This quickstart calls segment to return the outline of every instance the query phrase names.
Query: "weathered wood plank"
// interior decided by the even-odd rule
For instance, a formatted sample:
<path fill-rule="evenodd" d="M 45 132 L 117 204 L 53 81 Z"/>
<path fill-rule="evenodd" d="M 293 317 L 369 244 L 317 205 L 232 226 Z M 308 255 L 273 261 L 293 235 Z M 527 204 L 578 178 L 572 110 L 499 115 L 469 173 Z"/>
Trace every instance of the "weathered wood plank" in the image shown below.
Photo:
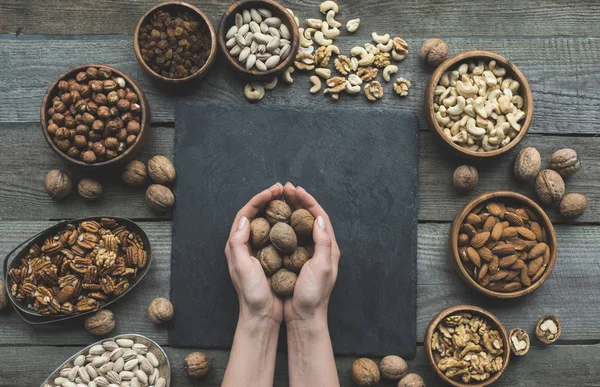
<path fill-rule="evenodd" d="M 600 345 L 556 345 L 548 348 L 534 347 L 525 357 L 511 361 L 506 372 L 495 386 L 521 386 L 534 387 L 557 386 L 565 387 L 600 386 L 597 376 L 598 369 L 597 358 L 600 352 Z M 3 347 L 0 351 L 0 387 L 29 386 L 38 385 L 64 361 L 84 347 L 72 347 L 26 346 L 24 347 Z M 192 380 L 187 377 L 183 368 L 183 359 L 193 349 L 181 349 L 165 347 L 171 366 L 172 386 L 182 387 L 202 385 L 220 387 L 230 352 L 218 350 L 203 351 L 213 358 L 213 368 L 205 380 L 199 381 Z M 417 350 L 417 356 L 414 360 L 408 361 L 409 371 L 419 373 L 429 387 L 444 386 L 427 364 L 424 348 L 420 346 Z M 354 386 L 351 377 L 351 368 L 354 357 L 336 357 L 336 364 L 342 386 Z M 274 386 L 288 386 L 288 376 L 287 355 L 279 352 L 276 362 Z"/>
<path fill-rule="evenodd" d="M 528 36 L 561 35 L 598 36 L 599 8 L 597 2 L 581 0 L 570 3 L 568 7 L 557 7 L 556 3 L 548 0 L 528 3 L 513 0 L 486 4 L 486 7 L 474 7 L 471 2 L 464 0 L 453 2 L 451 7 L 433 0 L 400 2 L 389 0 L 366 4 L 358 0 L 340 1 L 340 21 L 360 16 L 362 23 L 358 33 L 367 34 L 375 30 L 383 30 L 401 26 L 404 35 L 519 35 Z M 42 0 L 27 1 L 5 0 L 0 7 L 0 13 L 4 16 L 0 22 L 0 33 L 51 34 L 133 34 L 138 18 L 156 2 L 149 0 L 130 1 L 126 3 L 110 0 L 93 1 L 89 0 L 79 1 L 74 4 L 57 0 L 46 2 Z M 281 3 L 292 8 L 300 18 L 319 17 L 318 6 L 321 0 L 307 0 L 300 2 L 288 0 Z M 213 23 L 217 26 L 223 13 L 230 3 L 217 0 L 205 0 L 197 4 L 207 13 Z M 489 19 L 490 15 L 494 16 L 493 28 L 489 28 L 481 21 Z"/>
<path fill-rule="evenodd" d="M 447 239 L 449 224 L 432 224 L 419 225 L 418 254 L 418 291 L 417 338 L 420 343 L 426 327 L 435 314 L 447 307 L 458 304 L 473 304 L 487 308 L 498 316 L 507 328 L 520 327 L 530 330 L 540 316 L 546 313 L 554 313 L 561 321 L 563 330 L 562 341 L 600 340 L 600 327 L 596 323 L 600 318 L 600 311 L 597 306 L 600 298 L 600 269 L 595 252 L 600 236 L 600 227 L 584 226 L 573 227 L 557 226 L 559 249 L 558 261 L 553 273 L 544 285 L 534 293 L 522 299 L 503 302 L 494 301 L 475 294 L 458 278 L 448 260 Z M 163 327 L 153 327 L 146 316 L 146 308 L 154 297 L 169 295 L 171 236 L 170 222 L 145 222 L 141 225 L 148 232 L 153 245 L 155 264 L 141 285 L 114 308 L 118 320 L 115 334 L 134 332 L 148 335 L 162 344 L 167 343 L 167 331 Z M 1 316 L 0 345 L 82 345 L 91 341 L 92 337 L 86 333 L 80 320 L 65 324 L 34 328 L 23 323 L 13 311 Z M 8 222 L 0 222 L 0 256 L 4 256 L 20 241 L 49 226 L 49 222 Z M 339 282 L 335 291 L 343 291 L 343 284 Z M 341 245 L 343 254 L 352 254 L 344 251 Z"/>
<path fill-rule="evenodd" d="M 0 122 L 37 122 L 39 118 L 39 105 L 48 85 L 68 67 L 85 63 L 104 63 L 116 66 L 134 77 L 148 96 L 154 122 L 173 122 L 177 100 L 192 98 L 229 103 L 247 103 L 243 96 L 243 81 L 235 77 L 222 58 L 217 61 L 209 76 L 198 85 L 193 85 L 187 90 L 169 90 L 159 87 L 144 74 L 135 58 L 130 37 L 101 37 L 86 39 L 44 38 L 28 37 L 0 39 L 0 68 L 5 69 L 0 80 Z M 577 133 L 597 134 L 597 123 L 600 119 L 599 100 L 597 91 L 600 80 L 596 66 L 600 59 L 600 38 L 539 38 L 529 39 L 515 38 L 497 39 L 468 37 L 447 39 L 453 53 L 469 49 L 488 49 L 505 55 L 517 64 L 528 78 L 532 87 L 535 103 L 534 123 L 530 131 L 540 133 L 572 134 Z M 375 106 L 406 109 L 422 117 L 422 96 L 431 71 L 422 64 L 416 54 L 423 38 L 410 38 L 411 54 L 402 64 L 398 76 L 408 77 L 413 83 L 409 98 L 400 99 L 393 93 L 391 85 L 386 85 L 386 96 Z M 333 103 L 323 96 L 313 96 L 308 93 L 308 74 L 296 75 L 297 81 L 291 87 L 283 86 L 268 94 L 261 104 L 281 104 L 311 108 Z M 336 106 L 364 106 L 367 100 L 364 96 L 343 96 Z M 354 44 L 366 42 L 355 38 L 338 39 L 340 48 L 347 52 Z M 426 124 L 422 119 L 420 128 L 425 130 Z"/>

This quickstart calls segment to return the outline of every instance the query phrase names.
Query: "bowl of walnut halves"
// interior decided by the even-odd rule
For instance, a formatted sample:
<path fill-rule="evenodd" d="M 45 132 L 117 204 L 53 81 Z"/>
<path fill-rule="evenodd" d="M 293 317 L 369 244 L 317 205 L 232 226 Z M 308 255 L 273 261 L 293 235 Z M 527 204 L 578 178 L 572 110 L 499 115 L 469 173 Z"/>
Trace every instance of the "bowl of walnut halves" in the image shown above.
<path fill-rule="evenodd" d="M 114 217 L 89 217 L 62 222 L 45 230 L 24 242 L 5 257 L 4 264 L 5 286 L 11 302 L 20 316 L 27 322 L 33 324 L 40 324 L 60 321 L 94 312 L 114 303 L 123 297 L 140 282 L 147 272 L 151 263 L 151 246 L 148 237 L 141 227 L 131 220 Z"/>
<path fill-rule="evenodd" d="M 431 320 L 425 334 L 424 344 L 427 357 L 430 365 L 440 379 L 450 385 L 458 387 L 481 387 L 491 385 L 499 379 L 508 365 L 510 357 L 510 351 L 507 331 L 497 317 L 482 308 L 468 305 L 458 305 L 444 310 Z"/>

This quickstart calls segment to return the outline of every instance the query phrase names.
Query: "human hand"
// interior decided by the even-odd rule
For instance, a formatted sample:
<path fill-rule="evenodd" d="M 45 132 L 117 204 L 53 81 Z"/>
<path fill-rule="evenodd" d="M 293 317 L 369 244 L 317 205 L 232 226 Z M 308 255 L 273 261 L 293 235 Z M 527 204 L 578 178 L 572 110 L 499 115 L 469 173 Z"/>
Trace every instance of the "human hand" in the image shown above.
<path fill-rule="evenodd" d="M 248 243 L 250 234 L 250 221 L 272 200 L 279 198 L 283 193 L 283 186 L 278 183 L 270 188 L 263 191 L 252 198 L 237 214 L 233 223 L 228 241 L 225 248 L 225 253 L 228 264 L 229 273 L 239 298 L 240 310 L 240 317 L 262 320 L 268 319 L 277 324 L 281 324 L 283 317 L 283 305 L 282 300 L 275 296 L 272 291 L 268 280 L 259 261 L 251 255 L 251 251 Z"/>

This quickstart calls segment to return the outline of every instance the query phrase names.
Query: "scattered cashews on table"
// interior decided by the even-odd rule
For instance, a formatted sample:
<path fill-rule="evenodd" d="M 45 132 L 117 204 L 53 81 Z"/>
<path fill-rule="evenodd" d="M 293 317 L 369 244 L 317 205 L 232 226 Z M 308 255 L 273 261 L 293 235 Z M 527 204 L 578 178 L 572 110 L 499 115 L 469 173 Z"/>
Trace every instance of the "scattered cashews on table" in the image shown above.
<path fill-rule="evenodd" d="M 251 101 L 256 101 L 260 100 L 264 97 L 265 93 L 265 89 L 263 85 L 259 82 L 251 82 L 247 84 L 246 85 L 244 89 L 244 93 L 247 99 Z"/>
<path fill-rule="evenodd" d="M 294 81 L 291 74 L 294 73 L 295 69 L 294 67 L 290 66 L 284 71 L 283 75 L 283 79 L 286 83 L 291 84 L 294 82 Z"/>
<path fill-rule="evenodd" d="M 321 81 L 319 77 L 315 75 L 314 75 L 309 78 L 309 79 L 312 85 L 313 85 L 310 89 L 310 93 L 313 94 L 314 94 L 318 93 L 321 89 L 322 85 Z"/>
<path fill-rule="evenodd" d="M 353 33 L 357 31 L 360 25 L 360 18 L 357 18 L 355 19 L 348 20 L 347 24 L 346 22 L 346 28 L 348 32 Z"/>
<path fill-rule="evenodd" d="M 387 65 L 383 70 L 383 78 L 386 82 L 390 82 L 392 73 L 393 74 L 396 74 L 398 71 L 398 67 L 395 65 Z"/>
<path fill-rule="evenodd" d="M 319 8 L 321 13 L 326 14 L 328 11 L 333 10 L 335 14 L 339 12 L 339 8 L 337 3 L 333 1 L 329 0 L 321 3 Z"/>

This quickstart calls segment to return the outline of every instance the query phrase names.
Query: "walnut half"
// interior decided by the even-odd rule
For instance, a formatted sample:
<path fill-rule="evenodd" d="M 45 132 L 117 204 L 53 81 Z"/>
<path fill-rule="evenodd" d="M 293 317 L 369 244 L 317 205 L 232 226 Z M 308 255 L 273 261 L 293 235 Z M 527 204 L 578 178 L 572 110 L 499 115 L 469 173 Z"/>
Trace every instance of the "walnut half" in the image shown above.
<path fill-rule="evenodd" d="M 560 337 L 561 333 L 561 329 L 559 320 L 553 315 L 543 315 L 540 319 L 536 325 L 536 334 L 537 338 L 545 344 L 551 344 L 555 342 Z"/>
<path fill-rule="evenodd" d="M 520 328 L 513 328 L 509 333 L 509 341 L 512 354 L 518 356 L 522 356 L 526 354 L 529 350 L 530 346 L 530 338 L 527 332 Z"/>

